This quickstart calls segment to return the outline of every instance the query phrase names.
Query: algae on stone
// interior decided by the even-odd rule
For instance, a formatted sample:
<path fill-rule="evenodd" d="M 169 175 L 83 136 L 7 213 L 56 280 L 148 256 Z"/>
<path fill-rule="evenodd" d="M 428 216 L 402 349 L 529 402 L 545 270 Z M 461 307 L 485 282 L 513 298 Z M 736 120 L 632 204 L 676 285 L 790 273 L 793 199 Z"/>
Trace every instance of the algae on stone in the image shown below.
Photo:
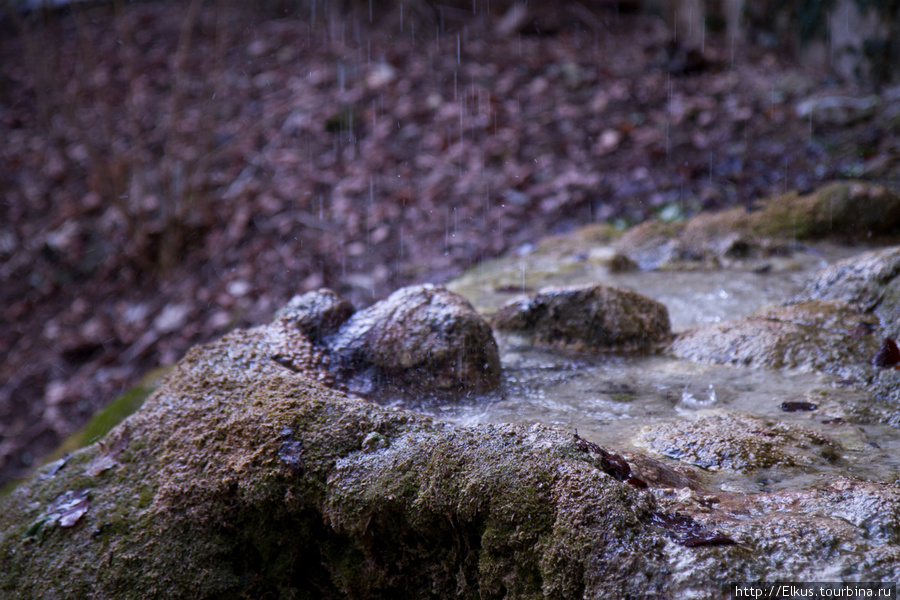
<path fill-rule="evenodd" d="M 420 592 L 467 597 L 530 597 L 550 590 L 550 597 L 570 597 L 584 588 L 584 562 L 615 549 L 635 554 L 650 541 L 642 523 L 650 500 L 575 457 L 564 434 L 538 427 L 457 428 L 399 410 L 386 409 L 324 389 L 272 361 L 259 360 L 268 352 L 267 334 L 258 331 L 237 332 L 212 345 L 193 349 L 141 410 L 111 433 L 106 445 L 121 446 L 110 468 L 90 477 L 87 467 L 104 452 L 97 444 L 74 454 L 63 468 L 39 476 L 5 499 L 0 540 L 0 564 L 5 575 L 0 587 L 10 597 L 172 598 L 179 597 L 260 597 L 357 598 Z M 91 507 L 75 527 L 46 529 L 36 538 L 34 523 L 60 493 L 86 488 Z M 638 568 L 643 560 L 619 566 L 602 561 L 594 567 L 606 589 L 622 595 L 648 589 L 646 582 L 611 577 Z M 584 489 L 603 510 L 586 523 L 558 508 L 557 496 L 568 497 L 571 485 Z M 376 448 L 364 446 L 374 433 L 385 441 Z M 580 539 L 576 554 L 564 542 L 571 537 Z"/>

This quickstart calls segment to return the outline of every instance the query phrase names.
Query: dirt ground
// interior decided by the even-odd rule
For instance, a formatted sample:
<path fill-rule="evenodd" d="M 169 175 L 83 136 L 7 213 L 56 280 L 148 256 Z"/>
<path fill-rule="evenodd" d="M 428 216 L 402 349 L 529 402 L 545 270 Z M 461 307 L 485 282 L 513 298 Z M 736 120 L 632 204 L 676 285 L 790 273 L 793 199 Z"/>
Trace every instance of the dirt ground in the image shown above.
<path fill-rule="evenodd" d="M 752 204 L 762 196 L 852 176 L 897 183 L 896 119 L 844 114 L 827 120 L 797 115 L 798 102 L 821 96 L 864 96 L 864 91 L 812 69 L 798 69 L 775 47 L 735 44 L 711 34 L 699 53 L 670 44 L 674 33 L 656 17 L 623 14 L 608 2 L 587 14 L 574 12 L 535 33 L 488 12 L 395 13 L 381 17 L 267 14 L 247 7 L 207 5 L 194 16 L 185 5 L 146 3 L 57 15 L 20 36 L 8 21 L 0 38 L 0 392 L 0 483 L 22 475 L 68 434 L 153 367 L 178 360 L 190 346 L 217 337 L 232 328 L 265 322 L 291 296 L 326 285 L 363 307 L 405 284 L 442 281 L 503 252 L 528 252 L 541 237 L 600 220 L 622 227 L 654 216 L 677 220 L 701 210 Z"/>

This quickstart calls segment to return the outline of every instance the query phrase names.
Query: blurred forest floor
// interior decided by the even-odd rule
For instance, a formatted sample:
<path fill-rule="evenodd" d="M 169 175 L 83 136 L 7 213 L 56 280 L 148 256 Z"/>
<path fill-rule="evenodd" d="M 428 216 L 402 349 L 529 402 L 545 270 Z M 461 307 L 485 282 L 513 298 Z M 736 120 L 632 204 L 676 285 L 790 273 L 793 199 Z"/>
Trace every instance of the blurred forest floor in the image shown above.
<path fill-rule="evenodd" d="M 816 97 L 866 96 L 853 86 L 783 60 L 777 49 L 733 44 L 710 34 L 699 55 L 671 45 L 672 33 L 659 19 L 602 9 L 558 20 L 552 31 L 524 32 L 501 15 L 455 12 L 340 18 L 273 16 L 236 3 L 204 6 L 196 2 L 91 8 L 52 17 L 20 36 L 8 22 L 0 40 L 0 403 L 0 483 L 23 474 L 64 437 L 153 367 L 178 360 L 191 345 L 217 337 L 234 327 L 263 323 L 291 296 L 326 285 L 362 307 L 411 282 L 440 282 L 503 252 L 528 252 L 541 237 L 602 220 L 622 227 L 655 216 L 676 220 L 702 210 L 753 204 L 758 198 L 791 189 L 810 189 L 835 178 L 860 177 L 896 183 L 900 165 L 896 142 L 897 116 L 882 106 L 797 114 L 798 103 Z"/>

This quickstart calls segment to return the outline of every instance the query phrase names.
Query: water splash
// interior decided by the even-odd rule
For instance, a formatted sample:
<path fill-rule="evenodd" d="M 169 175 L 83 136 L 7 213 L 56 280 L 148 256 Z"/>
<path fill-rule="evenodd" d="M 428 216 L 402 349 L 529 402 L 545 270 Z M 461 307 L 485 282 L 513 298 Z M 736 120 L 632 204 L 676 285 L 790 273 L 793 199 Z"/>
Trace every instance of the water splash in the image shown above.
<path fill-rule="evenodd" d="M 686 385 L 681 394 L 680 404 L 685 407 L 693 409 L 698 409 L 709 408 L 716 404 L 717 400 L 716 390 L 711 382 L 708 388 L 708 394 L 706 400 L 701 400 L 695 397 L 694 394 L 689 391 Z"/>

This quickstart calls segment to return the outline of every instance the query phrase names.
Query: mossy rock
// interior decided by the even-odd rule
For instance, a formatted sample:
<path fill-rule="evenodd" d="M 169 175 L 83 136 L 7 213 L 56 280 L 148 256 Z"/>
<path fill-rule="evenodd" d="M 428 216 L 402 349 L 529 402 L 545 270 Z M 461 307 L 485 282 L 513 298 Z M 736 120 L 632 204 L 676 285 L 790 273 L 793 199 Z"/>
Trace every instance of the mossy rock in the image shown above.
<path fill-rule="evenodd" d="M 327 351 L 331 372 L 351 390 L 372 396 L 379 395 L 379 387 L 392 389 L 397 394 L 416 393 L 449 396 L 490 391 L 500 383 L 500 367 L 498 349 L 489 325 L 465 298 L 440 286 L 425 284 L 402 288 L 380 301 L 347 317 L 334 332 L 323 338 L 322 343 Z"/>
<path fill-rule="evenodd" d="M 875 316 L 864 312 L 854 305 L 838 301 L 811 300 L 788 305 L 764 308 L 747 317 L 690 330 L 679 335 L 670 348 L 671 354 L 677 358 L 709 363 L 773 369 L 788 368 L 806 370 L 818 370 L 835 373 L 856 367 L 867 367 L 882 341 L 875 333 L 878 321 Z"/>
<path fill-rule="evenodd" d="M 562 347 L 582 351 L 648 351 L 666 343 L 671 339 L 671 327 L 666 306 L 635 292 L 610 286 L 591 285 L 567 288 L 547 288 L 529 299 L 512 302 L 501 308 L 491 321 L 495 328 L 524 337 L 531 343 Z"/>
<path fill-rule="evenodd" d="M 629 555 L 663 540 L 645 525 L 653 499 L 603 473 L 573 446 L 571 434 L 535 427 L 494 426 L 458 428 L 403 411 L 388 409 L 326 389 L 270 358 L 284 346 L 285 328 L 276 323 L 267 328 L 234 332 L 213 345 L 193 349 L 138 411 L 101 441 L 47 468 L 4 499 L 0 527 L 0 588 L 4 597 L 181 598 L 307 597 L 312 598 L 358 598 L 429 593 L 467 597 L 532 597 L 548 589 L 550 598 L 580 596 L 587 567 L 601 586 L 620 595 L 648 589 L 646 580 L 616 576 L 614 572 L 633 573 L 644 560 L 617 565 L 606 560 L 588 568 L 590 557 L 630 548 Z M 83 515 L 70 511 L 61 519 L 56 508 L 68 492 L 85 500 Z M 602 517 L 583 519 L 602 505 Z"/>
<path fill-rule="evenodd" d="M 753 519 L 747 521 L 747 504 L 712 510 L 706 494 L 663 494 L 608 476 L 589 445 L 568 431 L 541 426 L 489 425 L 462 427 L 350 397 L 319 384 L 320 372 L 297 370 L 311 344 L 279 319 L 268 326 L 231 333 L 215 343 L 192 349 L 138 411 L 98 442 L 48 466 L 0 501 L 0 597 L 18 599 L 305 598 L 344 599 L 444 597 L 483 598 L 719 597 L 726 592 L 717 582 L 815 578 L 825 560 L 834 570 L 868 580 L 895 580 L 900 573 L 900 498 L 892 486 L 872 483 L 842 493 L 851 506 L 837 518 L 828 514 L 836 493 L 799 493 L 805 509 L 755 496 Z M 277 360 L 289 347 L 297 354 L 289 367 Z M 872 536 L 872 522 L 883 523 L 883 533 Z M 860 565 L 859 556 L 876 557 Z"/>
<path fill-rule="evenodd" d="M 893 246 L 866 252 L 858 256 L 837 262 L 822 270 L 797 298 L 804 299 L 839 300 L 857 305 L 863 310 L 874 313 L 879 319 L 882 336 L 895 338 L 900 336 L 900 247 Z"/>
<path fill-rule="evenodd" d="M 105 407 L 94 415 L 84 427 L 64 440 L 57 449 L 46 458 L 45 463 L 54 461 L 80 448 L 85 447 L 107 435 L 113 428 L 139 409 L 145 401 L 161 384 L 164 378 L 172 369 L 174 365 L 168 365 L 155 369 L 143 377 L 139 383 L 114 399 Z"/>
<path fill-rule="evenodd" d="M 665 423 L 646 428 L 641 432 L 638 443 L 661 455 L 704 469 L 748 472 L 763 468 L 809 466 L 833 462 L 841 458 L 841 445 L 816 431 L 784 422 L 738 414 L 704 416 L 698 419 Z"/>
<path fill-rule="evenodd" d="M 644 269 L 667 268 L 676 269 L 717 267 L 734 261 L 785 252 L 798 242 L 826 239 L 868 241 L 889 239 L 900 232 L 900 195 L 885 187 L 860 181 L 833 182 L 811 193 L 803 195 L 793 192 L 763 200 L 753 209 L 736 208 L 716 213 L 702 213 L 686 221 L 669 223 L 650 221 L 632 228 L 614 244 L 618 250 L 634 259 Z"/>

